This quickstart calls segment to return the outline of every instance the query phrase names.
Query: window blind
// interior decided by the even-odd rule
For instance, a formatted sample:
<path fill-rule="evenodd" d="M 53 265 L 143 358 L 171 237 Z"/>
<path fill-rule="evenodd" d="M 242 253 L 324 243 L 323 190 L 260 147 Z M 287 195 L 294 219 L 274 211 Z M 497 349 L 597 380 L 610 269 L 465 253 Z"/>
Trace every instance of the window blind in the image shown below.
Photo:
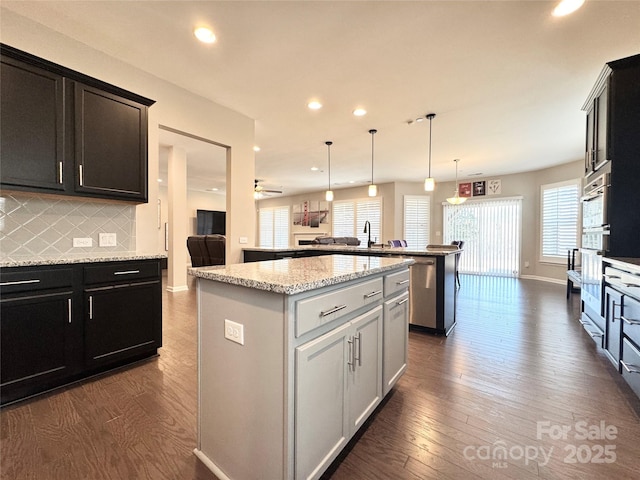
<path fill-rule="evenodd" d="M 465 273 L 512 277 L 519 276 L 521 249 L 521 198 L 516 198 L 508 199 L 473 201 L 460 205 L 450 205 L 446 203 L 443 207 L 444 229 L 444 243 L 449 243 L 454 240 L 464 240 L 464 250 L 460 257 L 459 269 L 461 273 Z"/>
<path fill-rule="evenodd" d="M 541 186 L 541 250 L 542 260 L 561 262 L 565 261 L 568 250 L 576 248 L 578 239 L 579 191 L 579 180 L 574 180 L 569 182 L 565 182 Z"/>
<path fill-rule="evenodd" d="M 369 221 L 371 225 L 371 239 L 381 241 L 382 203 L 380 198 L 367 199 L 369 198 L 344 201 L 337 201 L 333 203 L 333 217 L 332 224 L 333 236 L 339 237 L 346 236 L 357 237 L 360 241 L 362 245 L 366 245 L 368 238 L 368 233 L 364 233 L 364 226 L 366 221 Z"/>
<path fill-rule="evenodd" d="M 423 249 L 429 244 L 430 220 L 430 196 L 425 195 L 421 196 L 409 195 L 404 195 L 404 230 L 403 237 L 407 242 L 407 247 L 414 249 Z"/>
<path fill-rule="evenodd" d="M 289 206 L 265 208 L 259 209 L 259 246 L 263 248 L 289 248 Z"/>

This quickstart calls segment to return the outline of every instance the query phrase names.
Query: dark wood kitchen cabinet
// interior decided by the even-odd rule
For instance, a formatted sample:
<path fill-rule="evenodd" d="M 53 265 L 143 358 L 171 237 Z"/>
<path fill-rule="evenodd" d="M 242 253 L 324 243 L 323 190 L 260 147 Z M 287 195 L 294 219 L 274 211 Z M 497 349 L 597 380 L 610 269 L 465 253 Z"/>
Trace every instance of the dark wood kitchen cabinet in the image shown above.
<path fill-rule="evenodd" d="M 3 188 L 39 192 L 143 202 L 148 201 L 147 156 L 147 109 L 154 101 L 5 45 L 0 45 L 2 85 L 2 128 L 1 143 L 3 167 L 0 173 L 0 182 Z"/>
<path fill-rule="evenodd" d="M 160 258 L 130 262 L 125 261 L 54 266 L 3 268 L 0 274 L 0 403 L 4 405 L 81 379 L 155 355 L 162 344 L 162 318 L 160 268 Z"/>
<path fill-rule="evenodd" d="M 46 269 L 28 268 L 14 271 L 14 269 L 4 270 L 0 273 L 0 284 L 2 288 L 2 295 L 0 303 L 0 392 L 2 403 L 30 395 L 36 390 L 43 391 L 55 386 L 78 370 L 80 362 L 73 345 L 79 338 L 80 326 L 74 314 L 74 304 L 76 300 L 73 289 L 74 273 L 72 269 L 51 267 Z"/>
<path fill-rule="evenodd" d="M 159 264 L 146 262 L 131 262 L 85 267 L 84 303 L 85 307 L 85 366 L 90 367 L 98 366 L 133 357 L 146 356 L 161 346 L 161 324 L 158 320 L 161 315 L 161 293 Z"/>

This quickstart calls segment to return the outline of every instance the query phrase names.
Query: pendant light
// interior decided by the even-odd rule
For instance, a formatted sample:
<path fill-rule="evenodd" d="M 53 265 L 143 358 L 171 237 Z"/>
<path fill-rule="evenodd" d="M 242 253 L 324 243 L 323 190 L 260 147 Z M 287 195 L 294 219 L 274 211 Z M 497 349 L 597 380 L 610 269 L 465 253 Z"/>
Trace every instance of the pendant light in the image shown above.
<path fill-rule="evenodd" d="M 328 189 L 325 194 L 325 199 L 329 202 L 333 201 L 334 197 L 333 191 L 331 189 L 331 174 L 330 151 L 330 146 L 332 145 L 332 141 L 326 141 L 325 144 L 327 145 L 328 149 Z"/>
<path fill-rule="evenodd" d="M 463 203 L 468 199 L 465 197 L 460 197 L 459 195 L 458 182 L 458 165 L 459 159 L 454 159 L 456 166 L 455 187 L 454 196 L 446 199 L 448 203 L 455 205 L 458 205 Z"/>
<path fill-rule="evenodd" d="M 371 135 L 372 146 L 371 175 L 371 183 L 368 188 L 368 196 L 371 197 L 375 197 L 377 194 L 377 187 L 373 182 L 374 155 L 374 134 L 378 132 L 377 131 L 376 129 L 372 129 L 368 131 Z"/>
<path fill-rule="evenodd" d="M 429 161 L 428 166 L 428 178 L 425 179 L 424 184 L 424 191 L 434 191 L 435 185 L 435 179 L 431 175 L 431 160 L 432 126 L 432 120 L 436 115 L 435 113 L 431 113 L 426 115 L 426 117 L 429 121 L 429 150 L 428 157 Z"/>

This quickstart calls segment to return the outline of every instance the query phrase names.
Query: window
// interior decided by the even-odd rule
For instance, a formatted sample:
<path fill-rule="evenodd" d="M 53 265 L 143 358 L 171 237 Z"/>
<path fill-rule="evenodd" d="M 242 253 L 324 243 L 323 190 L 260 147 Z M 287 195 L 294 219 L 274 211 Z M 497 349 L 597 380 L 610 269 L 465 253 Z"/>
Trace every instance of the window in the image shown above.
<path fill-rule="evenodd" d="M 566 262 L 567 251 L 577 247 L 578 233 L 579 200 L 580 180 L 576 179 L 570 181 L 551 184 L 541 186 L 541 260 L 558 263 Z"/>
<path fill-rule="evenodd" d="M 289 248 L 289 206 L 265 208 L 259 209 L 259 246 L 263 248 Z"/>
<path fill-rule="evenodd" d="M 404 195 L 404 230 L 403 237 L 407 242 L 407 247 L 413 249 L 424 249 L 429 243 L 430 221 L 430 196 L 422 195 L 424 196 Z"/>
<path fill-rule="evenodd" d="M 364 232 L 365 221 L 369 221 L 371 225 L 371 237 L 372 241 L 381 241 L 382 207 L 381 199 L 377 198 L 371 198 L 346 201 L 336 201 L 333 205 L 333 236 L 338 237 L 344 236 L 357 237 L 360 241 L 362 245 L 366 245 L 369 234 Z"/>
<path fill-rule="evenodd" d="M 521 241 L 521 198 L 516 198 L 504 198 L 497 200 L 487 200 L 469 201 L 461 205 L 454 205 L 444 204 L 443 216 L 444 220 L 444 243 L 449 243 L 454 240 L 464 240 L 464 250 L 460 256 L 459 271 L 465 273 L 512 277 L 519 277 Z"/>

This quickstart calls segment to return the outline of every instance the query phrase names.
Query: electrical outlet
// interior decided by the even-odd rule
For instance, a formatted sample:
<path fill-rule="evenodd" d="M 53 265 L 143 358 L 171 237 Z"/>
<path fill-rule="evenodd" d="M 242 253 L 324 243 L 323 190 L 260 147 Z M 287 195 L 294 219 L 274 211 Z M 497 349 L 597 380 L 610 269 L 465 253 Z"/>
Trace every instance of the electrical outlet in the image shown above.
<path fill-rule="evenodd" d="M 239 238 L 239 243 L 242 244 L 247 244 L 248 242 L 248 237 L 242 236 L 240 237 Z"/>
<path fill-rule="evenodd" d="M 244 325 L 225 319 L 224 328 L 225 326 L 225 338 L 229 340 L 244 346 Z"/>
<path fill-rule="evenodd" d="M 116 233 L 99 233 L 99 246 L 102 247 L 110 247 L 117 246 L 117 238 Z"/>
<path fill-rule="evenodd" d="M 73 246 L 74 248 L 81 247 L 92 247 L 92 239 L 90 238 L 81 238 L 75 237 L 77 238 L 73 238 Z"/>

